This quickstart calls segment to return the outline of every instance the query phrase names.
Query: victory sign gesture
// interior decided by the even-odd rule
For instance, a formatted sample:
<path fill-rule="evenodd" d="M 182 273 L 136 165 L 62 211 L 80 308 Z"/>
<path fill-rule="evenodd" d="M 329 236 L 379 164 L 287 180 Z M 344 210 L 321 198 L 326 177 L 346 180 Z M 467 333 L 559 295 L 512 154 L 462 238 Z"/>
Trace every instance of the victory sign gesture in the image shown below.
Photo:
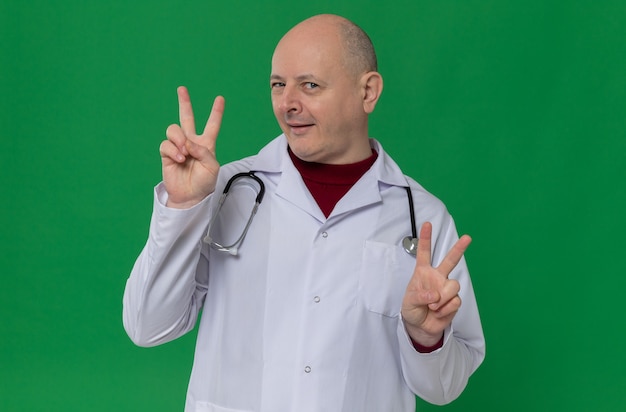
<path fill-rule="evenodd" d="M 434 346 L 441 338 L 445 329 L 449 326 L 461 305 L 461 300 L 458 294 L 460 290 L 459 282 L 447 277 L 460 261 L 465 251 L 471 242 L 471 238 L 466 235 L 462 236 L 453 246 L 437 268 L 433 267 L 431 260 L 431 244 L 432 226 L 428 221 L 422 225 L 417 248 L 417 256 L 415 270 L 406 290 L 402 306 L 402 316 L 408 333 L 414 341 L 424 346 Z"/>
<path fill-rule="evenodd" d="M 216 141 L 221 125 L 225 103 L 224 98 L 220 96 L 215 98 L 210 115 L 202 134 L 198 135 L 196 130 L 193 110 L 188 90 L 182 86 L 177 89 L 178 96 L 180 125 L 176 124 L 170 125 L 166 131 L 167 140 L 163 141 L 160 146 L 160 153 L 162 160 L 163 183 L 169 196 L 167 206 L 175 208 L 188 208 L 198 203 L 215 190 L 219 167 L 215 151 Z"/>

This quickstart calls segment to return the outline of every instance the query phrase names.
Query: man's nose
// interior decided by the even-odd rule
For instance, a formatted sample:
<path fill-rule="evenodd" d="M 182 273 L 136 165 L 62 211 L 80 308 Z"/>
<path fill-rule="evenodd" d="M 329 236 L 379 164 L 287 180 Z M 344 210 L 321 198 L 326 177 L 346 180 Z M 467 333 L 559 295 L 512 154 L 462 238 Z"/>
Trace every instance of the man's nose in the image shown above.
<path fill-rule="evenodd" d="M 282 92 L 280 98 L 279 104 L 279 108 L 282 112 L 287 113 L 296 113 L 301 111 L 301 103 L 298 96 L 297 91 L 290 87 L 285 87 Z"/>

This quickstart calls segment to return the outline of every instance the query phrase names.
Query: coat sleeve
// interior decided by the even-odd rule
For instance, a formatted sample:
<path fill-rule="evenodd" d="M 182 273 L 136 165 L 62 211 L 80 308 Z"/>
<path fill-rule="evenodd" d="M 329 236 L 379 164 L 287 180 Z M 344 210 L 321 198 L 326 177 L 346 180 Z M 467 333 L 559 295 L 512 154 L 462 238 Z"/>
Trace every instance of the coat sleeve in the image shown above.
<path fill-rule="evenodd" d="M 123 322 L 125 330 L 132 341 L 139 346 L 155 346 L 175 339 L 193 329 L 205 297 L 208 283 L 208 261 L 202 253 L 202 237 L 206 228 L 209 205 L 208 198 L 199 204 L 187 210 L 178 210 L 164 207 L 167 197 L 163 184 L 159 184 L 155 189 L 155 196 L 148 240 L 137 260 L 127 281 L 123 298 Z"/>
<path fill-rule="evenodd" d="M 399 319 L 397 332 L 400 348 L 402 370 L 406 383 L 416 395 L 428 402 L 439 405 L 450 403 L 458 397 L 465 388 L 471 375 L 483 361 L 485 354 L 485 343 L 476 300 L 464 257 L 449 276 L 458 280 L 461 286 L 460 295 L 462 304 L 451 325 L 444 333 L 444 345 L 432 353 L 420 353 L 415 350 L 407 333 L 403 321 Z M 433 264 L 437 266 L 458 238 L 452 219 L 450 218 L 449 223 L 442 227 L 433 250 Z"/>

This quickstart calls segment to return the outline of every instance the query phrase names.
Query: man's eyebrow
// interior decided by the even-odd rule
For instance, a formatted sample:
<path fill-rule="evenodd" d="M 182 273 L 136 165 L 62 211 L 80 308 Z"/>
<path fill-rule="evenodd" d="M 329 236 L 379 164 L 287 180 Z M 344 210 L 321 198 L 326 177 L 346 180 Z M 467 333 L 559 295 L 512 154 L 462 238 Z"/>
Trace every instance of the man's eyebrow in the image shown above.
<path fill-rule="evenodd" d="M 316 77 L 316 76 L 310 73 L 305 73 L 295 77 L 295 80 L 300 82 L 305 80 L 320 81 L 322 81 Z M 270 76 L 270 80 L 283 80 L 283 77 L 277 74 L 273 74 Z"/>

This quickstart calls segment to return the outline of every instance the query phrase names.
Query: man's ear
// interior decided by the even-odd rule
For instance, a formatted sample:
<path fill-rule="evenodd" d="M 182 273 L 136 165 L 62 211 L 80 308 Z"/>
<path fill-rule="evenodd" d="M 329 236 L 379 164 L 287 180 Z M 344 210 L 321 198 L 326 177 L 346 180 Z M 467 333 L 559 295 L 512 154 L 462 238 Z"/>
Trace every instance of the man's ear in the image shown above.
<path fill-rule="evenodd" d="M 363 95 L 363 106 L 365 113 L 369 114 L 373 112 L 377 102 L 383 90 L 383 80 L 381 74 L 375 71 L 371 71 L 364 74 L 361 78 L 361 84 Z"/>

